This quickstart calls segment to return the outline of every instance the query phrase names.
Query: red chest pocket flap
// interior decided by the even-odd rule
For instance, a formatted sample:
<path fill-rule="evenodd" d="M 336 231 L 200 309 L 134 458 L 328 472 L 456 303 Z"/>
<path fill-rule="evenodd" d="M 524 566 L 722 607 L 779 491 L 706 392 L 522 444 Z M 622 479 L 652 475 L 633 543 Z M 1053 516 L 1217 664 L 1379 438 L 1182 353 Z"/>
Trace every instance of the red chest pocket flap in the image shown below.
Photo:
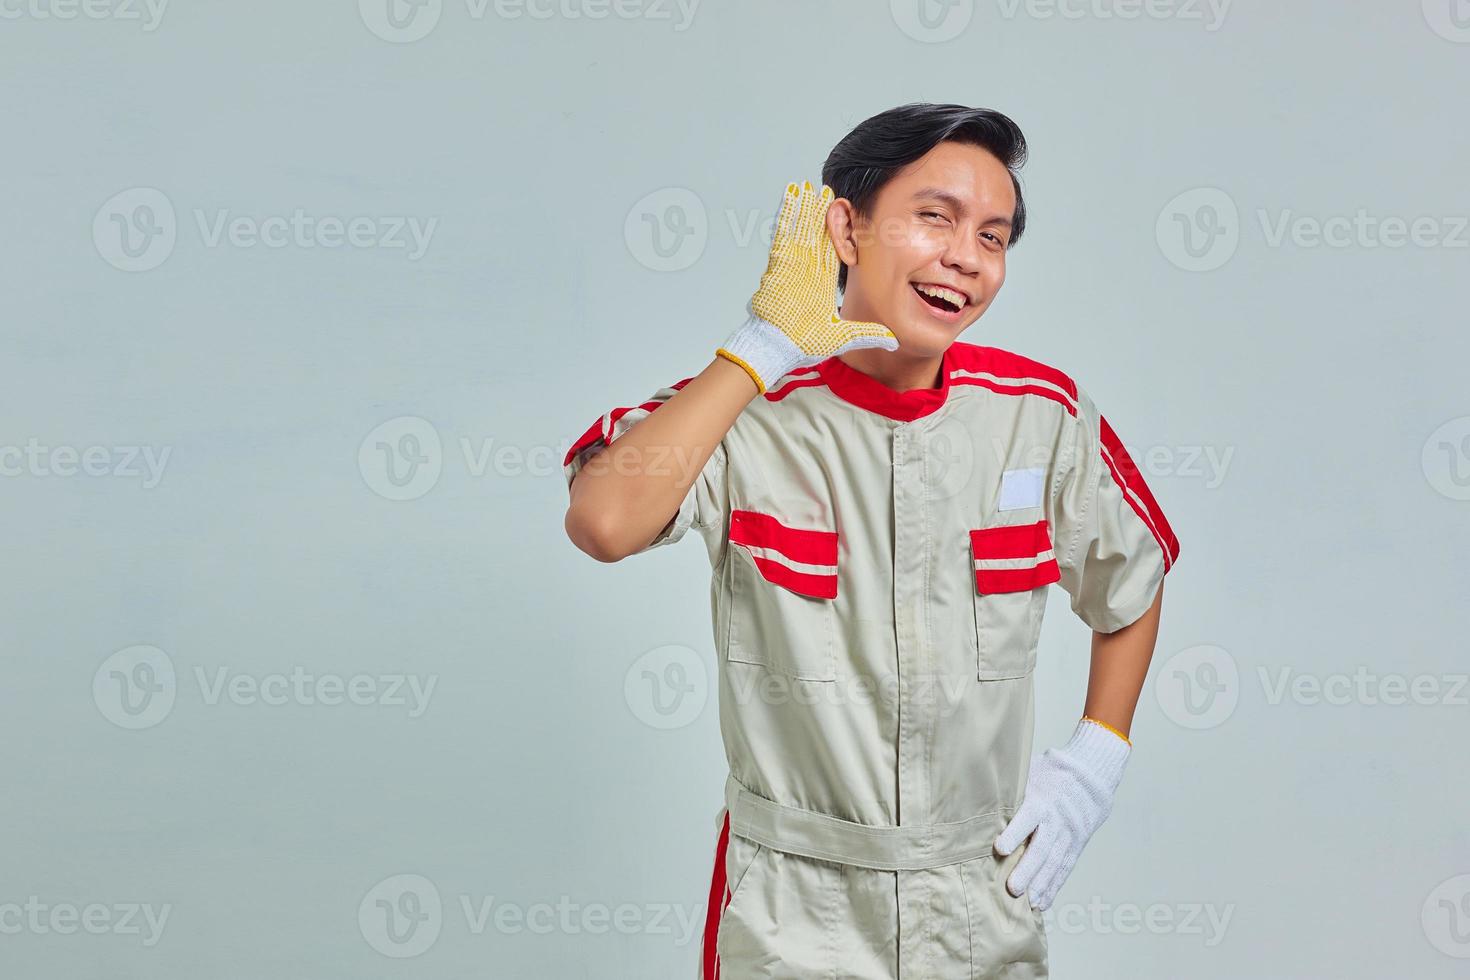
<path fill-rule="evenodd" d="M 729 542 L 746 548 L 764 579 L 798 594 L 818 599 L 835 599 L 837 594 L 838 532 L 793 528 L 769 515 L 750 510 L 733 510 L 731 518 Z"/>
<path fill-rule="evenodd" d="M 1035 523 L 984 528 L 971 530 L 970 535 L 977 591 L 981 593 L 1002 593 L 1034 589 L 1058 581 L 1060 577 L 1047 521 L 1043 518 Z"/>

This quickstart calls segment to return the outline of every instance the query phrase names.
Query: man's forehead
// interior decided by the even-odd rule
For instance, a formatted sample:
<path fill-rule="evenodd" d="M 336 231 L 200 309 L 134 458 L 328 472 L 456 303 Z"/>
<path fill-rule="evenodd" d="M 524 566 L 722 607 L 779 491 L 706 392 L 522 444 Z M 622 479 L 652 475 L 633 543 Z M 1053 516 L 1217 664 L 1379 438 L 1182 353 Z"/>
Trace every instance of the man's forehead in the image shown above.
<path fill-rule="evenodd" d="M 1001 211 L 1008 216 L 1015 208 L 1015 192 L 1009 172 L 997 158 L 981 147 L 942 143 L 923 157 L 907 166 L 883 187 L 880 194 L 886 204 L 897 206 L 928 198 L 942 201 L 961 213 L 980 211 Z M 955 147 L 954 151 L 939 152 L 949 146 Z"/>

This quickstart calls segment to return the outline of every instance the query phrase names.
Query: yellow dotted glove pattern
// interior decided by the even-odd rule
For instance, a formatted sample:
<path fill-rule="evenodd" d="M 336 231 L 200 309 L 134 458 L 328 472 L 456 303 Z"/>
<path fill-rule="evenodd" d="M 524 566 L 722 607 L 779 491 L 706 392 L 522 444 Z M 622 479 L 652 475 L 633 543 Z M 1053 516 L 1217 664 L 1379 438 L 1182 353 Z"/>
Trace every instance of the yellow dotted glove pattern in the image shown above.
<path fill-rule="evenodd" d="M 809 181 L 800 186 L 788 183 L 774 232 L 768 266 L 751 301 L 752 312 L 783 330 L 806 355 L 829 356 L 855 337 L 894 337 L 893 333 L 880 323 L 842 320 L 835 311 L 835 295 L 840 262 L 826 229 L 825 216 L 835 194 L 826 184 L 819 193 L 813 190 Z"/>
<path fill-rule="evenodd" d="M 825 216 L 836 194 L 825 184 L 818 193 L 807 180 L 800 185 L 788 182 L 778 214 L 766 269 L 750 302 L 750 313 L 777 328 L 801 355 L 801 364 L 813 363 L 855 347 L 881 347 L 891 350 L 898 346 L 896 335 L 881 323 L 843 320 L 835 311 L 836 285 L 841 263 L 826 228 Z M 800 365 L 754 366 L 739 355 L 747 350 L 731 350 L 729 344 L 716 352 L 744 367 L 762 391 L 783 371 Z"/>

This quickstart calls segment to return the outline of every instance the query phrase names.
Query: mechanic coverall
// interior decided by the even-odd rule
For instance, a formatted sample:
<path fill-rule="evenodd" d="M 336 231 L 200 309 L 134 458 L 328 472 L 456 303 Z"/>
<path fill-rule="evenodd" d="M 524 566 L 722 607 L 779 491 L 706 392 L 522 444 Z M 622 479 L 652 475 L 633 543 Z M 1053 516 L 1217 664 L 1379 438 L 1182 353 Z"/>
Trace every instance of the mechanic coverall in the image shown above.
<path fill-rule="evenodd" d="M 729 767 L 701 954 L 702 980 L 845 978 L 849 980 L 961 980 L 1047 978 L 1047 944 L 1041 914 L 1006 890 L 1005 879 L 1026 848 L 1001 859 L 991 847 L 1022 800 L 1032 747 L 1034 665 L 1049 584 L 1059 581 L 1078 616 L 1092 629 L 1112 633 L 1143 615 L 1180 550 L 1178 542 L 1136 466 L 1087 394 L 1062 371 L 1001 349 L 956 342 L 944 353 L 940 387 L 897 392 L 834 357 L 787 374 L 743 410 L 703 469 L 674 517 L 647 549 L 678 541 L 692 526 L 700 531 L 712 561 L 711 606 L 719 671 L 720 725 Z M 687 378 L 636 406 L 608 411 L 573 444 L 563 463 L 568 484 L 585 461 L 674 394 Z"/>

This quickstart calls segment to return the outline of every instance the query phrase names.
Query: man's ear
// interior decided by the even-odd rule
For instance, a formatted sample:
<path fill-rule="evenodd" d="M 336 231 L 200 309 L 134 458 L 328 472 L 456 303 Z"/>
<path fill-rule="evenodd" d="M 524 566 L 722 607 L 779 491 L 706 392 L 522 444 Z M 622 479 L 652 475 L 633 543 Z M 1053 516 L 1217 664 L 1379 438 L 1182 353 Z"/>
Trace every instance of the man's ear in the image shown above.
<path fill-rule="evenodd" d="M 856 215 L 850 201 L 845 198 L 835 198 L 829 206 L 825 218 L 828 233 L 838 257 L 843 263 L 850 267 L 857 264 L 857 238 L 858 230 L 855 223 Z"/>

